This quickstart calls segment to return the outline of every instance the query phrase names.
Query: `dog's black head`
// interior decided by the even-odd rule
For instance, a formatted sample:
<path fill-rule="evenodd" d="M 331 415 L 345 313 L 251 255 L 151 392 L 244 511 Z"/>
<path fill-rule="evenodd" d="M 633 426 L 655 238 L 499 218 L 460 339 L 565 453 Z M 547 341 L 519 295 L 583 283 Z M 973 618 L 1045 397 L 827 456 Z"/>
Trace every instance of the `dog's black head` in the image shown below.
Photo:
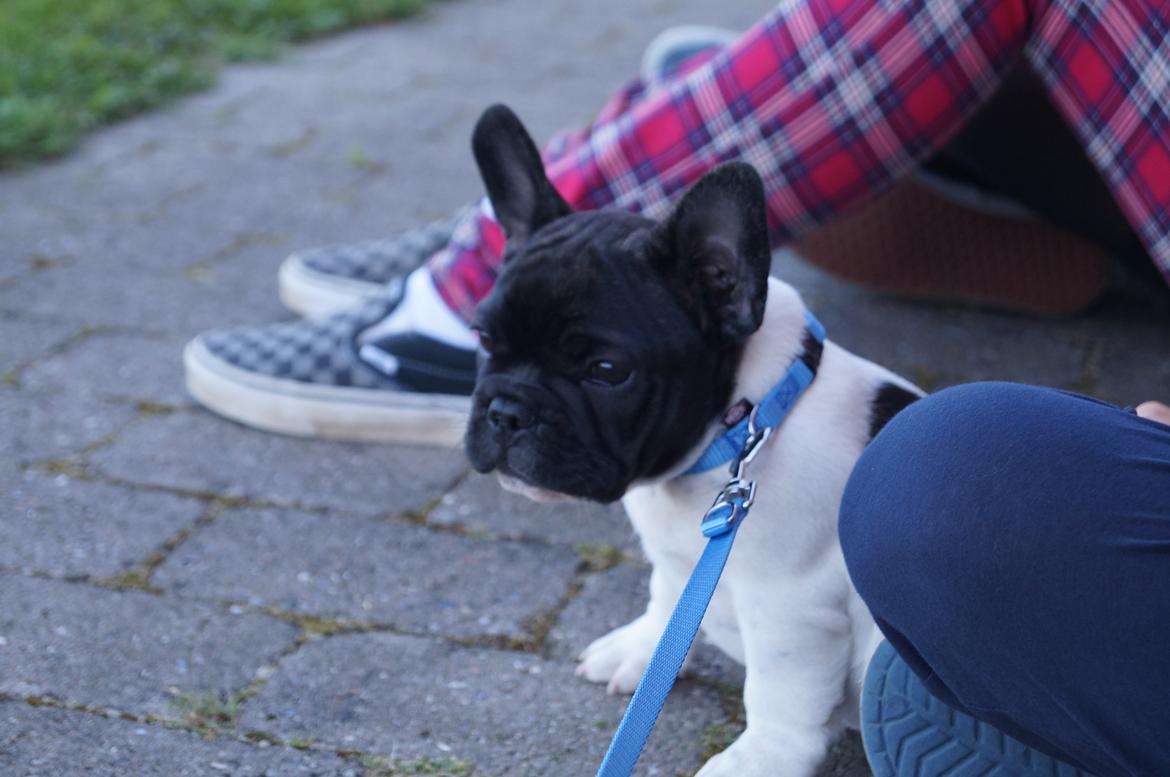
<path fill-rule="evenodd" d="M 770 258 L 762 182 L 749 164 L 724 163 L 697 182 L 662 224 L 618 209 L 574 213 L 548 181 L 537 149 L 516 116 L 503 105 L 486 110 L 474 130 L 473 149 L 495 213 L 507 236 L 505 265 L 492 293 L 479 305 L 476 324 L 484 350 L 464 446 L 473 466 L 482 473 L 494 470 L 539 490 L 600 501 L 619 499 L 633 481 L 662 474 L 697 444 L 707 426 L 726 407 L 745 339 L 759 327 L 764 311 Z"/>

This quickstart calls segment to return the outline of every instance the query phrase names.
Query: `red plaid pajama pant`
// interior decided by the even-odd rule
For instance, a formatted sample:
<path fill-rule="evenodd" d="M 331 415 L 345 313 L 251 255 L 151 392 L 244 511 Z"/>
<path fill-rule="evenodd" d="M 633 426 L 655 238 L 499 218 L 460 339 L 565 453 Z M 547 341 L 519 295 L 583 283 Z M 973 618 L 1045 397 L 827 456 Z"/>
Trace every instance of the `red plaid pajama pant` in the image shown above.
<path fill-rule="evenodd" d="M 659 217 L 687 187 L 719 162 L 739 158 L 753 164 L 765 180 L 770 228 L 777 244 L 802 234 L 879 191 L 941 146 L 994 92 L 1007 70 L 1023 56 L 1042 78 L 1059 112 L 1074 130 L 1160 271 L 1170 281 L 1170 6 L 1138 0 L 786 0 L 727 47 L 689 65 L 675 77 L 658 83 L 635 82 L 617 94 L 590 127 L 558 136 L 544 150 L 546 169 L 553 184 L 575 209 L 619 207 Z M 483 210 L 461 223 L 449 245 L 428 264 L 444 301 L 470 322 L 476 303 L 490 290 L 500 264 L 504 240 L 500 229 Z"/>

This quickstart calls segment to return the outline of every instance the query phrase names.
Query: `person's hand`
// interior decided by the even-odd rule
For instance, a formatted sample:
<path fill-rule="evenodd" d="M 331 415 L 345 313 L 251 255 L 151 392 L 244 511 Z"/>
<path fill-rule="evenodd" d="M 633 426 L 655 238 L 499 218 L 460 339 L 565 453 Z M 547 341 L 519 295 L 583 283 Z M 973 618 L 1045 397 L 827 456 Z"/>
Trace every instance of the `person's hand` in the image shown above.
<path fill-rule="evenodd" d="M 1155 401 L 1147 401 L 1136 407 L 1136 411 L 1139 416 L 1159 422 L 1163 424 L 1170 425 L 1170 407 L 1163 403 Z"/>

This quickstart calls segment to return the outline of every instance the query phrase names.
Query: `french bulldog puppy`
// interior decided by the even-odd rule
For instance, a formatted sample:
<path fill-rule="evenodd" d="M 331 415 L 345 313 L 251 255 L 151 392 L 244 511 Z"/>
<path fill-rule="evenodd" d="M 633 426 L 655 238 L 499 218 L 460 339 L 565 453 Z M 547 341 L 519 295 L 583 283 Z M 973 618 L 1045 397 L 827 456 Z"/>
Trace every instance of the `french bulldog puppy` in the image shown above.
<path fill-rule="evenodd" d="M 902 378 L 833 344 L 808 336 L 802 300 L 793 287 L 769 277 L 770 255 L 762 181 L 745 163 L 724 163 L 696 182 L 662 223 L 616 209 L 574 213 L 548 181 L 536 147 L 515 115 L 503 105 L 485 111 L 474 130 L 473 151 L 507 243 L 504 270 L 477 313 L 483 353 L 464 447 L 478 472 L 496 471 L 505 486 L 538 499 L 568 497 L 605 502 L 621 499 L 653 566 L 646 614 L 594 642 L 582 652 L 578 674 L 622 694 L 634 690 L 705 542 L 698 521 L 728 477 L 726 467 L 683 476 L 713 438 L 725 431 L 724 413 L 740 399 L 755 402 L 777 384 L 797 357 L 819 364 L 816 378 L 751 466 L 759 490 L 702 626 L 706 638 L 746 667 L 746 731 L 703 767 L 700 777 L 809 777 L 842 727 L 856 724 L 860 681 L 880 634 L 848 579 L 836 530 L 840 498 L 854 462 L 883 423 L 922 393 Z"/>

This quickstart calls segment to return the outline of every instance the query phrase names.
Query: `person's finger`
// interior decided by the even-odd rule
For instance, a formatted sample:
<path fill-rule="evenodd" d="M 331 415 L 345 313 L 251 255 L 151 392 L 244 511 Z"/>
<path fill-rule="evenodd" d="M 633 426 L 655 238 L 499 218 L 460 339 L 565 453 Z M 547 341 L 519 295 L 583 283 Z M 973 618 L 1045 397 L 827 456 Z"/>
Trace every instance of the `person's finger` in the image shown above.
<path fill-rule="evenodd" d="M 1136 411 L 1139 416 L 1165 424 L 1170 426 L 1170 407 L 1163 403 L 1155 401 L 1148 401 L 1137 406 Z"/>

